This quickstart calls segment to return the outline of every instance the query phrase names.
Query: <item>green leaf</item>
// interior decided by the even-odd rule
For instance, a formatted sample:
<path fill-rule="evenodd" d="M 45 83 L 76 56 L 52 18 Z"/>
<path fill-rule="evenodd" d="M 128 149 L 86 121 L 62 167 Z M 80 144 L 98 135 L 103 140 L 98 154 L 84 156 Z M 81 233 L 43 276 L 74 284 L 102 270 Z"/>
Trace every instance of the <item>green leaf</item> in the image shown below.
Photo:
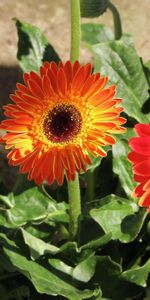
<path fill-rule="evenodd" d="M 85 42 L 87 46 L 89 45 L 93 45 L 99 43 L 107 42 L 113 40 L 114 40 L 114 35 L 111 29 L 110 29 L 103 24 L 98 24 L 86 23 L 81 25 L 82 34 L 82 38 L 83 42 Z"/>
<path fill-rule="evenodd" d="M 45 222 L 38 224 L 36 222 L 34 223 L 27 223 L 29 224 L 25 225 L 25 229 L 29 234 L 33 235 L 33 236 L 43 240 L 47 240 L 50 236 L 52 237 L 55 233 L 57 229 L 56 230 L 56 226 L 51 226 L 50 225 L 45 223 Z M 50 224 L 52 225 L 52 223 Z"/>
<path fill-rule="evenodd" d="M 58 295 L 60 295 L 73 300 L 79 300 L 86 299 L 92 296 L 93 295 L 93 291 L 88 290 L 84 290 L 82 291 L 78 289 L 71 284 L 61 278 L 61 276 L 58 276 L 53 273 L 53 268 L 49 267 L 48 265 L 48 269 L 44 267 L 38 263 L 31 261 L 24 256 L 20 249 L 16 246 L 14 242 L 9 240 L 4 234 L 3 237 L 5 239 L 6 243 L 3 247 L 4 251 L 7 255 L 8 259 L 12 264 L 14 266 L 31 281 L 38 292 L 38 293 L 57 296 Z M 1 236 L 2 238 L 2 233 Z"/>
<path fill-rule="evenodd" d="M 80 7 L 81 13 L 81 17 L 90 18 L 94 18 L 99 16 L 103 14 L 106 10 L 108 6 L 109 0 L 80 0 Z"/>
<path fill-rule="evenodd" d="M 15 18 L 14 18 L 16 25 L 18 33 L 18 51 L 17 56 L 21 67 L 24 72 L 27 72 L 34 71 L 38 72 L 40 67 L 44 61 L 54 61 L 57 63 L 60 61 L 59 57 L 52 46 L 49 43 L 47 39 L 44 35 L 40 30 L 40 29 L 35 26 L 29 24 L 25 22 L 22 22 Z"/>
<path fill-rule="evenodd" d="M 149 59 L 146 63 L 145 62 L 143 66 L 144 68 L 145 74 L 149 85 L 150 87 L 150 60 Z"/>
<path fill-rule="evenodd" d="M 4 203 L 6 206 L 6 207 L 10 208 L 14 206 L 15 202 L 13 193 L 9 193 L 7 196 L 3 195 L 0 195 L 0 201 Z"/>
<path fill-rule="evenodd" d="M 150 71 L 150 60 L 148 60 L 145 64 L 144 62 L 144 66 L 146 66 Z"/>
<path fill-rule="evenodd" d="M 55 202 L 55 209 L 50 211 L 48 214 L 47 219 L 48 221 L 52 221 L 58 223 L 62 222 L 63 223 L 68 223 L 69 221 L 69 216 L 67 212 L 66 212 L 68 208 L 68 204 L 64 202 L 58 202 L 60 203 Z"/>
<path fill-rule="evenodd" d="M 48 254 L 52 254 L 53 255 L 59 252 L 59 248 L 55 246 L 45 242 L 42 240 L 36 237 L 35 237 L 23 229 L 21 227 L 21 231 L 24 239 L 25 244 L 29 247 L 31 255 L 31 258 L 34 260 L 38 259 L 40 256 Z"/>
<path fill-rule="evenodd" d="M 131 194 L 136 185 L 135 180 L 134 182 L 132 168 L 131 164 L 128 160 L 127 156 L 130 150 L 128 146 L 128 142 L 126 140 L 122 139 L 117 139 L 116 145 L 115 143 L 112 148 L 113 156 L 113 171 L 118 175 L 123 188 L 128 196 L 131 197 Z"/>
<path fill-rule="evenodd" d="M 48 260 L 51 265 L 57 270 L 72 277 L 72 278 L 82 282 L 87 282 L 91 279 L 94 274 L 95 270 L 96 262 L 95 256 L 91 255 L 90 256 L 81 262 L 74 268 L 70 266 L 58 259 L 50 259 Z"/>
<path fill-rule="evenodd" d="M 94 256 L 93 255 L 84 260 L 76 266 L 73 270 L 72 274 L 73 278 L 74 278 L 83 282 L 88 282 L 93 276 L 95 272 L 96 261 Z"/>
<path fill-rule="evenodd" d="M 145 123 L 150 121 L 150 116 L 142 113 L 141 109 L 143 105 L 148 98 L 148 84 L 142 67 L 141 62 L 137 54 L 132 40 L 129 35 L 125 35 L 119 40 L 110 41 L 92 45 L 89 44 L 88 46 L 94 55 L 96 60 L 95 65 L 95 72 L 99 72 L 103 75 L 108 76 L 110 84 L 117 84 L 117 96 L 123 98 L 123 106 L 126 113 L 134 118 L 140 122 L 144 122 Z"/>
<path fill-rule="evenodd" d="M 0 255 L 0 267 L 1 271 L 4 270 L 10 273 L 14 273 L 15 275 L 16 271 L 16 268 L 9 262 L 8 258 L 5 254 L 5 252 L 4 254 L 2 249 L 1 248 Z M 0 244 L 4 244 L 5 240 L 3 239 L 3 235 L 2 238 L 0 234 Z M 0 279 L 1 281 L 1 277 Z"/>
<path fill-rule="evenodd" d="M 28 222 L 35 221 L 41 222 L 43 220 L 47 218 L 49 220 L 54 221 L 60 219 L 58 220 L 67 221 L 68 216 L 66 212 L 64 211 L 67 209 L 67 205 L 64 203 L 58 203 L 46 196 L 41 192 L 40 193 L 39 189 L 36 187 L 29 189 L 24 192 L 21 194 L 14 197 L 14 202 L 16 202 L 12 204 L 15 205 L 9 209 L 7 209 L 1 208 L 0 213 L 0 224 L 9 228 L 16 228 L 24 225 Z"/>
<path fill-rule="evenodd" d="M 59 259 L 55 259 L 55 258 L 53 259 L 48 259 L 49 264 L 54 268 L 59 271 L 70 276 L 72 276 L 73 269 L 74 268 L 70 266 L 65 263 Z"/>
<path fill-rule="evenodd" d="M 134 130 L 134 128 L 126 128 L 126 130 L 123 134 L 122 136 L 122 134 L 120 135 L 118 134 L 116 139 L 118 140 L 119 139 L 127 140 L 127 141 L 131 138 L 135 136 L 136 136 L 136 134 Z"/>
<path fill-rule="evenodd" d="M 97 239 L 93 240 L 92 240 L 86 244 L 83 245 L 83 247 L 82 245 L 80 249 L 83 250 L 88 249 L 92 249 L 92 250 L 100 248 L 107 244 L 111 239 L 112 237 L 112 233 L 110 233 L 112 232 L 108 233 Z"/>
<path fill-rule="evenodd" d="M 140 294 L 138 293 L 141 292 L 141 288 L 131 283 L 125 281 L 121 278 L 122 270 L 121 266 L 112 260 L 110 257 L 106 256 L 95 256 L 96 262 L 95 274 L 94 275 L 92 279 L 92 283 L 99 284 L 101 288 L 103 297 L 107 299 L 121 300 L 132 299 L 137 299 L 136 296 Z"/>
<path fill-rule="evenodd" d="M 68 253 L 74 253 L 72 252 L 76 253 L 79 253 L 80 251 L 76 242 L 68 241 L 67 242 L 62 245 L 61 244 L 60 251 L 63 252 L 64 252 L 66 257 L 70 254 Z"/>
<path fill-rule="evenodd" d="M 96 263 L 96 267 L 95 274 L 93 280 L 93 282 L 95 282 L 99 283 L 102 288 L 103 294 L 104 297 L 110 296 L 110 294 L 114 288 L 113 283 L 120 275 L 122 271 L 122 269 L 120 265 L 115 262 L 108 256 L 95 256 Z M 107 284 L 107 288 L 109 291 L 106 296 L 105 292 L 106 286 Z"/>
<path fill-rule="evenodd" d="M 102 200 L 97 201 L 97 208 L 90 210 L 90 214 L 93 219 L 101 226 L 105 233 L 107 233 L 111 232 L 112 234 L 112 239 L 117 240 L 115 239 L 119 239 L 122 243 L 127 243 L 135 239 L 139 233 L 141 229 L 145 219 L 147 213 L 143 210 L 139 210 L 137 205 L 132 201 L 113 195 L 110 195 L 106 197 L 101 199 Z"/>
<path fill-rule="evenodd" d="M 150 258 L 145 265 L 141 266 L 136 266 L 133 268 L 129 270 L 123 272 L 121 276 L 124 279 L 128 281 L 136 284 L 143 287 L 146 287 L 146 282 L 148 278 L 148 276 L 150 273 Z"/>

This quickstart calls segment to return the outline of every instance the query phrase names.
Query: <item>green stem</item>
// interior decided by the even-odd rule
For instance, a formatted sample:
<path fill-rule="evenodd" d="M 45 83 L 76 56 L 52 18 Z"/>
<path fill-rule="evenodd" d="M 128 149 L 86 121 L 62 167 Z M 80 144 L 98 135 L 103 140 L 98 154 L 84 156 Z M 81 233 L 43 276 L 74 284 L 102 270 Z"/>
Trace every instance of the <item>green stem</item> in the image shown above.
<path fill-rule="evenodd" d="M 81 32 L 80 23 L 80 0 L 70 0 L 71 2 L 71 51 L 70 56 L 71 62 L 73 62 L 79 59 L 80 47 Z"/>
<path fill-rule="evenodd" d="M 69 210 L 70 222 L 69 226 L 70 238 L 72 240 L 77 240 L 78 228 L 79 222 L 79 218 L 81 214 L 81 204 L 80 195 L 79 178 L 77 173 L 74 181 L 72 181 L 68 182 L 68 187 L 69 205 Z"/>
<path fill-rule="evenodd" d="M 108 7 L 111 11 L 113 15 L 114 27 L 115 39 L 117 40 L 121 38 L 122 34 L 122 28 L 120 15 L 116 7 L 110 2 L 109 1 Z"/>
<path fill-rule="evenodd" d="M 68 186 L 69 206 L 69 210 L 70 222 L 69 226 L 70 238 L 72 240 L 76 240 L 77 238 L 78 231 L 79 217 L 81 213 L 81 208 L 80 191 L 78 174 L 76 174 L 75 180 L 70 182 L 68 182 Z M 71 62 L 73 62 L 79 59 L 80 47 L 81 30 L 80 25 L 80 0 L 70 0 L 71 6 L 71 47 L 70 56 Z"/>

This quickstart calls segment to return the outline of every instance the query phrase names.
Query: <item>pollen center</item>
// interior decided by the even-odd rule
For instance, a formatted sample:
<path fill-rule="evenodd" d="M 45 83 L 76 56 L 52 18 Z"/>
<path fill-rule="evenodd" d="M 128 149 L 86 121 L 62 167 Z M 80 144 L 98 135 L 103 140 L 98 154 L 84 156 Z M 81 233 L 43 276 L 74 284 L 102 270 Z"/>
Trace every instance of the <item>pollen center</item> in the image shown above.
<path fill-rule="evenodd" d="M 45 119 L 43 124 L 44 132 L 47 138 L 51 141 L 55 143 L 62 143 L 67 142 L 71 140 L 76 137 L 76 136 L 79 132 L 81 128 L 82 120 L 81 114 L 80 113 L 74 105 L 70 105 L 63 104 L 59 105 L 58 105 L 48 112 Z"/>

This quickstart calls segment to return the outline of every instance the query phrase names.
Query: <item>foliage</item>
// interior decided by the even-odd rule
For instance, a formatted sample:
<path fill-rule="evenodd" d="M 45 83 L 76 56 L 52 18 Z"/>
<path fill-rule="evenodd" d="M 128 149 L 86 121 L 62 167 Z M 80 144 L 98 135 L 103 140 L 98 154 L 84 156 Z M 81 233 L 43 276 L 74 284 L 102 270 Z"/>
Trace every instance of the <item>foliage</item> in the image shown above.
<path fill-rule="evenodd" d="M 54 60 L 57 62 L 60 60 L 57 54 L 54 49 L 49 43 L 47 39 L 44 35 L 40 30 L 40 29 L 27 23 L 19 21 L 18 19 L 14 18 L 14 20 L 16 23 L 18 34 L 19 39 L 18 40 L 18 51 L 17 55 L 20 65 L 20 66 L 24 72 L 35 71 L 39 71 L 39 67 L 41 66 L 43 61 L 48 60 Z"/>
<path fill-rule="evenodd" d="M 82 29 L 82 39 L 95 58 L 94 71 L 109 76 L 110 82 L 118 85 L 118 97 L 123 98 L 124 114 L 127 119 L 127 130 L 126 134 L 118 136 L 116 144 L 109 151 L 106 159 L 95 159 L 87 177 L 83 174 L 80 175 L 83 214 L 80 223 L 80 237 L 78 243 L 68 240 L 68 226 L 69 219 L 66 186 L 66 181 L 59 190 L 55 184 L 49 188 L 46 184 L 40 188 L 34 187 L 26 188 L 27 181 L 25 176 L 19 185 L 19 194 L 15 191 L 7 194 L 0 195 L 0 299 L 5 300 L 13 299 L 20 300 L 26 299 L 31 300 L 61 299 L 65 298 L 75 300 L 86 299 L 109 300 L 144 299 L 147 292 L 146 288 L 149 284 L 150 262 L 149 258 L 150 218 L 144 208 L 140 208 L 132 198 L 131 193 L 135 185 L 127 157 L 129 150 L 127 141 L 133 134 L 133 125 L 138 122 L 150 122 L 149 111 L 143 112 L 143 107 L 148 100 L 149 76 L 149 62 L 143 66 L 136 52 L 131 36 L 124 34 L 120 40 L 114 40 L 114 34 L 103 25 L 95 24 L 83 24 Z M 40 30 L 32 25 L 16 20 L 16 24 L 19 36 L 18 49 L 18 57 L 21 68 L 24 72 L 32 70 L 39 71 L 39 68 L 44 60 L 59 62 L 59 57 Z M 93 199 L 87 199 L 86 182 L 88 175 L 91 174 Z"/>

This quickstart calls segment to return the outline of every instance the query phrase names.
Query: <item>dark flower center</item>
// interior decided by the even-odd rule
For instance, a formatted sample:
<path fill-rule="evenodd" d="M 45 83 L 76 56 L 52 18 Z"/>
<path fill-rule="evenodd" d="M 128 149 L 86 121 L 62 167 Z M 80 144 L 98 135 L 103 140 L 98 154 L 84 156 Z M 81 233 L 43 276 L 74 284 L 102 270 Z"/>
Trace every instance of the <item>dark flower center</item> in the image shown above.
<path fill-rule="evenodd" d="M 57 106 L 54 109 L 48 113 L 44 121 L 43 128 L 44 126 L 44 132 L 47 138 L 51 141 L 56 143 L 60 143 L 67 142 L 74 138 L 79 132 L 81 127 L 82 119 L 80 112 L 77 110 L 75 106 L 71 105 L 62 104 Z"/>

